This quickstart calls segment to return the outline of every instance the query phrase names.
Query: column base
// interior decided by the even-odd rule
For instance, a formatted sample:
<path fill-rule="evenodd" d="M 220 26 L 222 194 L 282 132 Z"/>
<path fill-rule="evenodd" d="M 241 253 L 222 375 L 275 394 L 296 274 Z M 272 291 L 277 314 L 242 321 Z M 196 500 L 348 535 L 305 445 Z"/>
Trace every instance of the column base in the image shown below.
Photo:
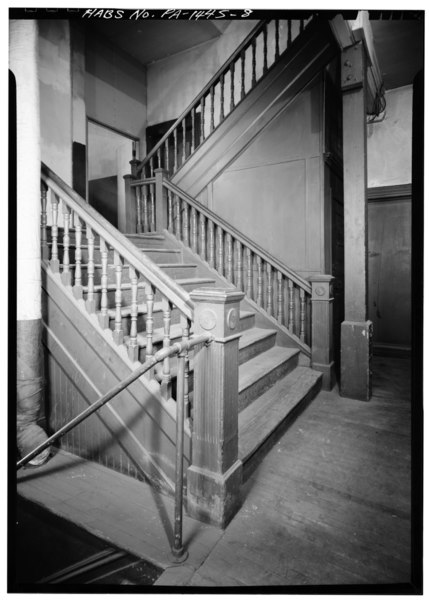
<path fill-rule="evenodd" d="M 372 339 L 373 326 L 371 321 L 359 322 L 344 321 L 341 325 L 341 370 L 340 395 L 349 398 L 366 401 L 370 400 L 372 393 L 371 379 Z"/>
<path fill-rule="evenodd" d="M 336 382 L 335 368 L 335 364 L 333 361 L 328 364 L 312 363 L 312 369 L 313 369 L 322 373 L 322 390 L 332 390 Z"/>
<path fill-rule="evenodd" d="M 220 474 L 204 470 L 195 466 L 190 466 L 187 471 L 187 512 L 191 517 L 221 528 L 225 528 L 237 512 L 241 505 L 240 491 L 242 480 L 242 462 L 238 459 L 225 474 Z"/>

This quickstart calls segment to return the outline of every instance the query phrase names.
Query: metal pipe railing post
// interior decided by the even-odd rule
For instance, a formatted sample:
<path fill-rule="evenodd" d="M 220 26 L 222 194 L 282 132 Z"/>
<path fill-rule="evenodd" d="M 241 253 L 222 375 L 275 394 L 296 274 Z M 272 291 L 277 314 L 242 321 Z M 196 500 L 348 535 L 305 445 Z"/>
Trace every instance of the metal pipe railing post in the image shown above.
<path fill-rule="evenodd" d="M 183 563 L 188 557 L 188 551 L 184 548 L 182 539 L 183 515 L 183 449 L 184 427 L 184 380 L 186 356 L 186 351 L 182 351 L 178 356 L 177 384 L 176 401 L 176 462 L 175 485 L 174 531 L 174 539 L 171 551 L 171 558 L 174 563 Z"/>

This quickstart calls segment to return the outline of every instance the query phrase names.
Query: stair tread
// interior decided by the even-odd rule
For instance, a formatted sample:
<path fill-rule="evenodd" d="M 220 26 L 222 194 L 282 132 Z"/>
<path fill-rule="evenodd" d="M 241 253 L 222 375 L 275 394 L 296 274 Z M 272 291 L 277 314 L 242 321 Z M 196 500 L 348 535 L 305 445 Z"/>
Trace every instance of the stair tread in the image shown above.
<path fill-rule="evenodd" d="M 148 239 L 165 240 L 165 235 L 154 232 L 148 232 L 146 233 L 136 233 L 126 234 L 127 239 L 128 238 L 136 238 L 140 240 Z"/>
<path fill-rule="evenodd" d="M 239 458 L 244 461 L 274 432 L 277 427 L 306 396 L 314 390 L 321 380 L 322 374 L 308 367 L 298 366 L 241 412 L 238 419 L 239 425 Z"/>
<path fill-rule="evenodd" d="M 196 283 L 202 283 L 215 282 L 215 280 L 211 278 L 207 277 L 192 277 L 188 278 L 180 278 L 175 280 L 175 282 L 179 285 L 184 285 Z"/>
<path fill-rule="evenodd" d="M 266 338 L 276 335 L 276 330 L 272 329 L 266 329 L 255 327 L 242 331 L 239 343 L 239 349 L 245 348 L 256 342 L 260 341 Z"/>
<path fill-rule="evenodd" d="M 239 366 L 239 393 L 251 386 L 261 378 L 269 373 L 282 364 L 286 362 L 291 358 L 300 353 L 299 349 L 286 347 L 274 346 Z"/>
<path fill-rule="evenodd" d="M 179 249 L 158 248 L 151 247 L 145 248 L 137 247 L 139 251 L 144 252 L 150 252 L 169 253 L 173 253 L 180 254 L 182 251 Z"/>
<path fill-rule="evenodd" d="M 188 267 L 193 268 L 197 267 L 197 264 L 193 263 L 157 263 L 158 268 L 170 268 L 174 267 L 175 268 L 179 268 Z"/>

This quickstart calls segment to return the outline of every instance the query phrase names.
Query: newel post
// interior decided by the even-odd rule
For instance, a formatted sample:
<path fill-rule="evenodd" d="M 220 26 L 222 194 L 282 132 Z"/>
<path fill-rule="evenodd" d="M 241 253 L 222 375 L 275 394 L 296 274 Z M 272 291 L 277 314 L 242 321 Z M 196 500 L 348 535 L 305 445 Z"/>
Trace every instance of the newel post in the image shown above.
<path fill-rule="evenodd" d="M 312 288 L 312 331 L 311 358 L 312 368 L 323 373 L 322 388 L 329 391 L 335 385 L 335 377 L 333 355 L 333 303 L 332 284 L 334 276 L 321 274 L 312 276 L 309 278 Z"/>
<path fill-rule="evenodd" d="M 131 168 L 131 174 L 124 175 L 125 187 L 125 207 L 123 212 L 123 208 L 119 207 L 118 223 L 121 224 L 120 232 L 128 233 L 136 233 L 137 229 L 137 210 L 136 189 L 131 187 L 132 182 L 137 179 L 137 167 L 139 162 L 136 158 L 136 151 L 133 147 L 133 158 L 130 162 Z"/>
<path fill-rule="evenodd" d="M 156 223 L 156 231 L 159 232 L 168 227 L 168 217 L 167 204 L 164 192 L 164 185 L 163 181 L 165 176 L 167 175 L 167 171 L 162 168 L 158 168 L 154 170 L 155 178 L 155 201 L 156 205 L 155 209 Z"/>
<path fill-rule="evenodd" d="M 190 295 L 195 304 L 194 334 L 211 333 L 215 338 L 204 352 L 197 353 L 194 365 L 194 397 L 192 447 L 192 463 L 187 472 L 187 510 L 191 516 L 222 528 L 226 527 L 239 508 L 242 477 L 242 464 L 238 457 L 238 345 L 240 336 L 239 327 L 239 305 L 244 296 L 242 292 L 230 289 L 215 289 L 207 288 L 193 291 Z"/>

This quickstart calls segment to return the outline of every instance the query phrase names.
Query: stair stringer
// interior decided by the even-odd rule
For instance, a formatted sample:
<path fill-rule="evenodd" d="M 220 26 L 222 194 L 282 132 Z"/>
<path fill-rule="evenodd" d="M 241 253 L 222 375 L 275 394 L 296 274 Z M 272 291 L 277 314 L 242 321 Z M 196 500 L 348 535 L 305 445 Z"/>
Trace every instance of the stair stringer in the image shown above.
<path fill-rule="evenodd" d="M 89 314 L 86 310 L 83 299 L 75 299 L 71 287 L 63 285 L 60 275 L 52 272 L 49 268 L 42 267 L 42 291 L 43 321 L 45 326 L 44 339 L 51 365 L 53 360 L 66 375 L 67 385 L 57 383 L 62 375 L 46 374 L 51 422 L 68 407 L 70 419 L 112 388 L 142 364 L 130 361 L 125 345 L 116 345 L 111 331 L 100 327 L 97 314 Z M 120 448 L 139 469 L 150 482 L 168 494 L 174 493 L 176 408 L 174 401 L 165 401 L 160 394 L 160 385 L 155 381 L 142 376 L 100 410 L 100 416 L 87 418 L 87 427 L 80 432 L 78 448 L 71 452 L 89 458 L 98 450 L 93 448 L 95 426 L 90 427 L 90 420 L 98 419 L 102 421 L 112 440 L 110 448 L 113 454 Z M 189 465 L 191 443 L 189 430 L 185 425 L 184 442 L 184 455 L 185 469 Z M 56 430 L 65 423 L 65 419 L 60 423 L 49 425 Z"/>
<path fill-rule="evenodd" d="M 243 99 L 215 130 L 211 133 L 171 178 L 171 182 L 195 198 L 235 160 L 269 124 L 282 111 L 290 104 L 305 87 L 335 55 L 338 51 L 338 47 L 333 37 L 328 21 L 317 21 L 311 24 L 294 42 L 289 50 L 285 51 L 267 73 Z"/>
<path fill-rule="evenodd" d="M 241 310 L 248 311 L 253 311 L 255 314 L 255 326 L 265 329 L 275 329 L 277 333 L 276 340 L 277 344 L 284 347 L 297 348 L 301 351 L 299 358 L 299 364 L 305 366 L 310 366 L 310 352 L 307 346 L 302 343 L 299 338 L 290 333 L 286 327 L 282 325 L 246 295 L 240 304 Z M 232 284 L 223 276 L 219 274 L 217 270 L 213 268 L 196 253 L 179 240 L 168 230 L 164 230 L 163 233 L 168 241 L 169 248 L 174 242 L 177 248 L 181 249 L 183 262 L 189 261 L 197 264 L 197 275 L 203 277 L 210 277 L 215 280 L 215 285 L 225 288 L 236 289 L 236 286 Z"/>

